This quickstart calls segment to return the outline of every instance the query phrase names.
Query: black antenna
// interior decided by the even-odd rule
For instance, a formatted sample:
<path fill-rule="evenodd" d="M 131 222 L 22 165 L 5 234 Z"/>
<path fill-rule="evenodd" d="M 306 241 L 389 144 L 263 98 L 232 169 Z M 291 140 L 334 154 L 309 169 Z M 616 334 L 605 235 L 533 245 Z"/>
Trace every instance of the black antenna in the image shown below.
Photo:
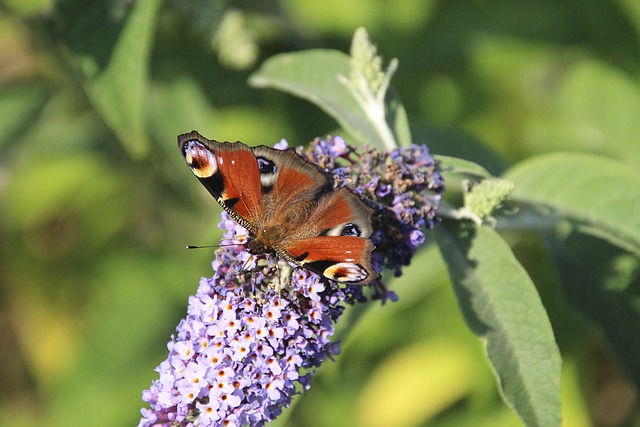
<path fill-rule="evenodd" d="M 201 245 L 203 246 L 197 245 L 188 245 L 187 244 L 186 249 L 201 249 L 210 248 L 214 248 L 221 247 L 218 245 Z"/>
<path fill-rule="evenodd" d="M 230 242 L 232 243 L 222 243 L 218 245 L 188 245 L 187 244 L 186 249 L 194 249 L 215 248 L 226 247 L 233 246 L 244 245 L 244 243 L 236 243 Z M 238 237 L 249 237 L 248 235 L 246 236 L 240 235 L 236 235 L 235 237 L 223 239 L 224 240 L 231 240 Z"/>

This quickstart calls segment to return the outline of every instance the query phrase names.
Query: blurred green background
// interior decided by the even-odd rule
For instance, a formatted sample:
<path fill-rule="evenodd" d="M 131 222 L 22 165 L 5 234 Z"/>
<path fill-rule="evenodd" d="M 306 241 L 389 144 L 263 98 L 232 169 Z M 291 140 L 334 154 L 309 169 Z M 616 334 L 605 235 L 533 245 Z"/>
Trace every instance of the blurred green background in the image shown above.
<path fill-rule="evenodd" d="M 262 61 L 276 53 L 315 48 L 348 49 L 354 29 L 363 25 L 387 60 L 397 56 L 401 64 L 393 83 L 408 112 L 415 142 L 428 144 L 433 152 L 477 161 L 496 175 L 523 158 L 550 151 L 598 152 L 640 168 L 640 3 L 636 0 L 496 0 L 476 1 L 382 0 L 318 1 L 90 0 L 4 0 L 0 8 L 0 426 L 124 426 L 138 423 L 141 393 L 158 375 L 153 369 L 167 356 L 166 345 L 201 277 L 211 275 L 209 250 L 185 251 L 184 245 L 216 243 L 219 207 L 193 177 L 178 153 L 175 135 L 196 129 L 210 138 L 271 145 L 284 137 L 294 146 L 337 130 L 334 121 L 310 104 L 277 91 L 252 89 L 246 82 Z M 371 303 L 354 324 L 342 322 L 343 354 L 320 369 L 309 392 L 275 424 L 283 426 L 516 426 L 521 424 L 500 398 L 480 342 L 464 326 L 438 250 L 432 245 L 420 253 L 401 279 L 388 281 L 401 300 L 383 307 Z M 564 357 L 562 384 L 564 426 L 640 426 L 635 388 L 622 375 L 598 331 L 564 303 L 556 275 L 537 236 L 511 236 L 509 240 L 541 291 Z"/>

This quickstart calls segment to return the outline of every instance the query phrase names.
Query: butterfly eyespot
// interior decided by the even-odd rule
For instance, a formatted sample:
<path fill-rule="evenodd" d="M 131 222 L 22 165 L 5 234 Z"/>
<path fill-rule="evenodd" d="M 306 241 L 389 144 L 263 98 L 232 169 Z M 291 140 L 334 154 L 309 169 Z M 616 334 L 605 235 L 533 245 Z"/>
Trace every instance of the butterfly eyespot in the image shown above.
<path fill-rule="evenodd" d="M 257 157 L 256 160 L 257 160 L 259 172 L 262 174 L 271 174 L 275 173 L 277 169 L 275 163 L 262 157 Z"/>
<path fill-rule="evenodd" d="M 324 276 L 335 281 L 343 283 L 356 283 L 364 281 L 368 277 L 368 273 L 363 267 L 358 264 L 346 262 L 340 262 L 332 265 L 325 269 L 323 273 Z"/>
<path fill-rule="evenodd" d="M 275 163 L 263 157 L 256 157 L 257 162 L 260 175 L 260 181 L 262 188 L 263 192 L 267 193 L 271 191 L 275 182 L 277 175 L 277 168 Z"/>
<path fill-rule="evenodd" d="M 196 141 L 188 141 L 184 149 L 184 158 L 194 174 L 199 178 L 207 178 L 212 176 L 217 172 L 218 168 L 215 156 L 201 144 Z"/>
<path fill-rule="evenodd" d="M 326 236 L 335 236 L 333 237 L 342 236 L 349 236 L 358 237 L 362 236 L 362 232 L 359 227 L 355 224 L 351 223 L 348 223 L 341 225 L 328 229 L 323 230 L 319 235 Z"/>
<path fill-rule="evenodd" d="M 343 226 L 343 227 L 340 234 L 342 236 L 353 236 L 357 237 L 361 235 L 361 232 L 357 225 L 356 225 L 352 223 L 348 223 Z"/>

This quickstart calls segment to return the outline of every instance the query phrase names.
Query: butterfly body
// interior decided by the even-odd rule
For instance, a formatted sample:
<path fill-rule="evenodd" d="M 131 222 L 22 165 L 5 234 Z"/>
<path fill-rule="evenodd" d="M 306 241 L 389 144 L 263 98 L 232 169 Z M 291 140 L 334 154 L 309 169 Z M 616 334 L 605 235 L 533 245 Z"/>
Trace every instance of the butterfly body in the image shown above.
<path fill-rule="evenodd" d="M 336 281 L 349 284 L 369 284 L 380 276 L 371 267 L 371 253 L 374 247 L 369 238 L 372 232 L 371 221 L 372 211 L 357 195 L 346 188 L 333 189 L 332 177 L 317 166 L 306 161 L 292 149 L 277 150 L 263 146 L 249 147 L 239 142 L 232 143 L 211 141 L 195 131 L 178 136 L 178 145 L 185 160 L 195 175 L 232 218 L 249 231 L 253 237 L 248 244 L 249 252 L 256 254 L 273 252 L 289 261 Z"/>

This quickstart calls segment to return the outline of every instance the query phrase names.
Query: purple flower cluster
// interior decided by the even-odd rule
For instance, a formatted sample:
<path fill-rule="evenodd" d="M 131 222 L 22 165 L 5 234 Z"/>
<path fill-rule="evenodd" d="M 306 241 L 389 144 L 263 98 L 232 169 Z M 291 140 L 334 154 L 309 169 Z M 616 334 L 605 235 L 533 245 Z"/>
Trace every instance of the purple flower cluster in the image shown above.
<path fill-rule="evenodd" d="M 196 295 L 189 298 L 187 317 L 177 326 L 177 333 L 168 345 L 169 357 L 156 368 L 160 376 L 143 395 L 143 400 L 149 403 L 151 409 L 143 409 L 139 427 L 164 426 L 261 426 L 277 417 L 295 395 L 307 389 L 313 372 L 326 358 L 339 353 L 338 343 L 329 341 L 346 304 L 366 301 L 361 286 L 340 286 L 305 269 L 292 266 L 270 254 L 253 255 L 246 251 L 248 232 L 223 212 L 219 227 L 225 231 L 224 246 L 216 250 L 212 278 L 201 280 Z M 376 246 L 377 269 L 391 265 L 397 272 L 425 239 L 420 227 L 433 227 L 442 187 L 442 181 L 426 148 L 414 147 L 387 153 L 368 150 L 354 159 L 355 151 L 340 137 L 313 141 L 306 154 L 308 159 L 331 171 L 338 185 L 349 185 L 376 209 L 373 240 Z M 281 141 L 278 146 L 283 149 L 287 142 Z M 386 297 L 393 299 L 392 293 L 387 291 Z"/>
<path fill-rule="evenodd" d="M 321 280 L 319 276 L 301 268 L 291 269 L 285 265 L 276 268 L 277 260 L 269 255 L 259 260 L 245 252 L 241 245 L 248 233 L 223 212 L 220 227 L 227 230 L 223 240 L 239 244 L 218 248 L 212 265 L 216 274 L 210 279 L 202 278 L 195 296 L 190 297 L 187 316 L 177 327 L 177 334 L 168 345 L 170 357 L 157 368 L 160 376 L 143 395 L 143 400 L 151 404 L 151 409 L 143 409 L 139 427 L 154 426 L 260 426 L 279 415 L 283 407 L 288 407 L 293 396 L 301 390 L 308 389 L 312 368 L 320 365 L 324 359 L 339 352 L 338 344 L 329 341 L 334 332 L 333 326 L 344 310 L 343 302 L 351 303 L 363 299 L 361 287 L 352 286 L 342 289 L 334 282 Z M 237 283 L 251 269 L 251 277 L 245 277 L 241 287 Z M 289 278 L 277 273 L 290 269 Z"/>

